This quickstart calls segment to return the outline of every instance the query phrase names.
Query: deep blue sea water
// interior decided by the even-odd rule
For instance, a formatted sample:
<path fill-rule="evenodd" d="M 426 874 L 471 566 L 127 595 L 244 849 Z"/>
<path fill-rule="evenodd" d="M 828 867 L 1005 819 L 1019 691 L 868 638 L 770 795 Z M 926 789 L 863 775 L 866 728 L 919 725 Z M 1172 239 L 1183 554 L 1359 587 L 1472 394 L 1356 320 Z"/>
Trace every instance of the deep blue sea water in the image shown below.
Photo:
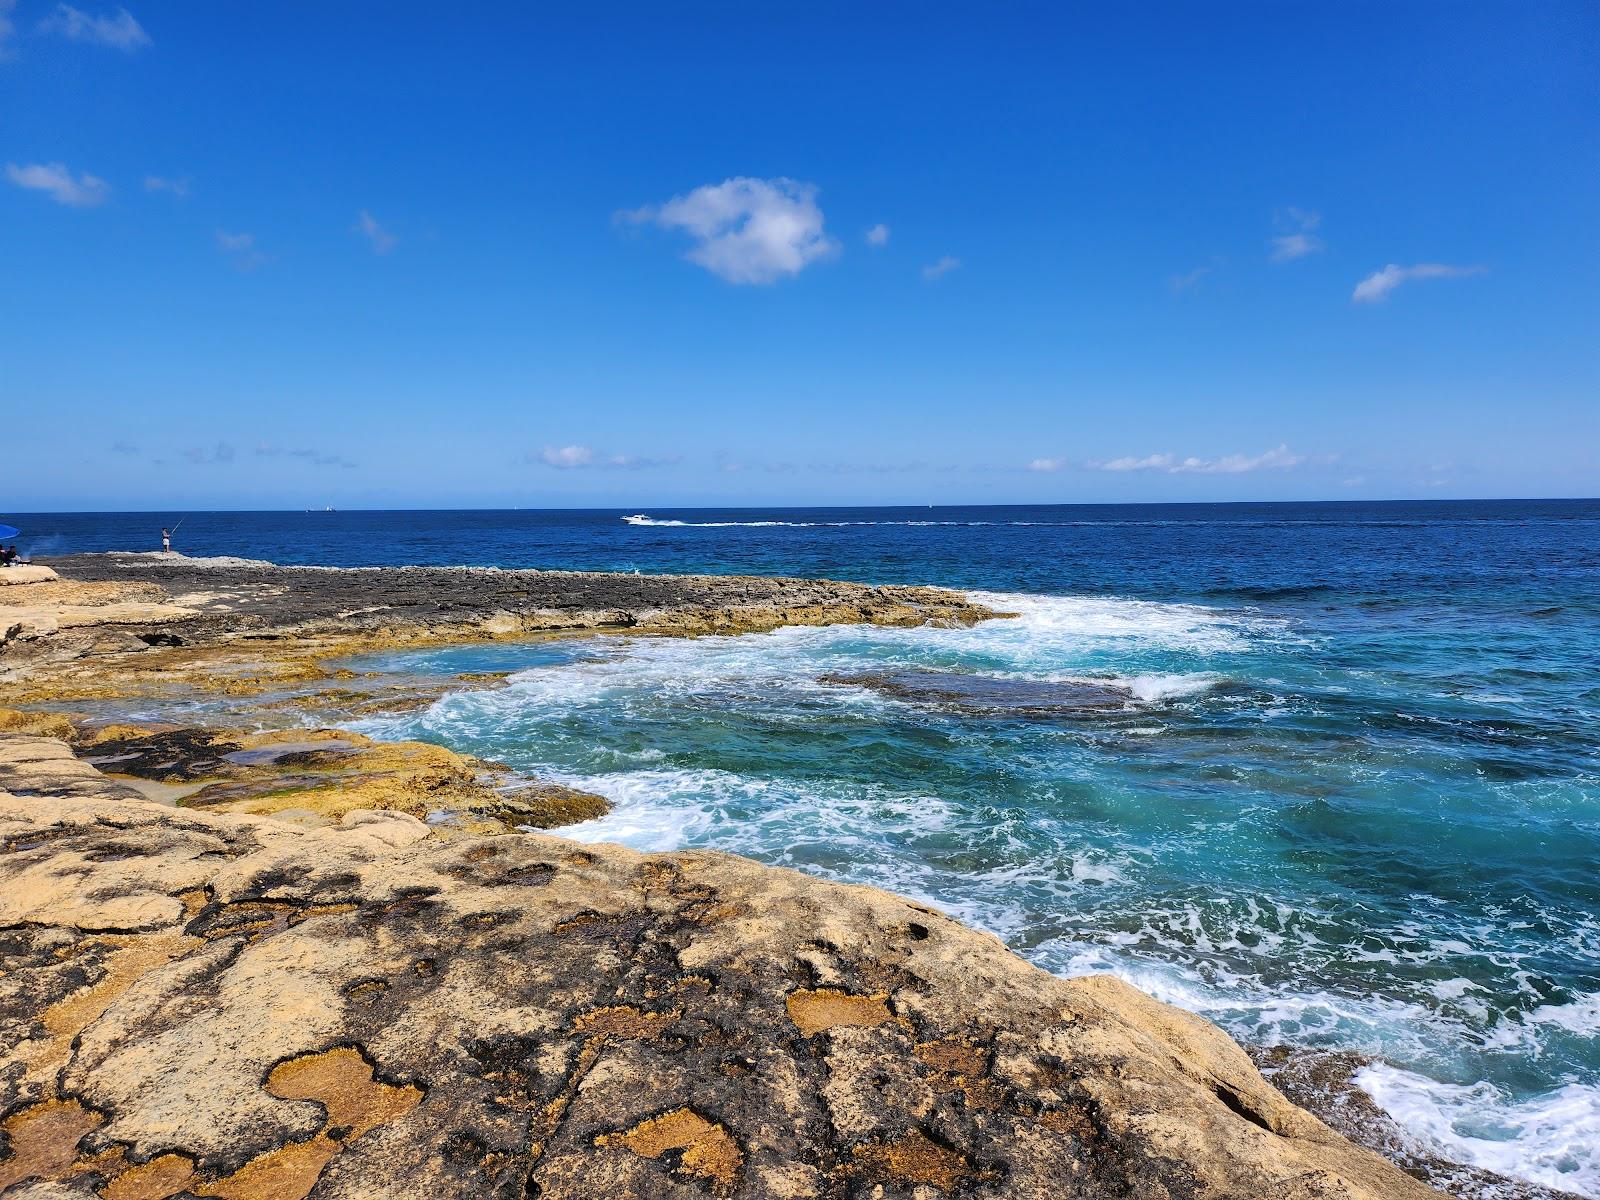
<path fill-rule="evenodd" d="M 1600 1197 L 1600 501 L 693 511 L 190 514 L 177 532 L 182 552 L 335 565 L 434 563 L 618 570 L 777 573 L 961 586 L 1020 616 L 964 630 L 809 629 L 696 640 L 618 638 L 382 656 L 366 665 L 407 670 L 517 669 L 506 689 L 453 694 L 424 711 L 362 724 L 377 735 L 432 739 L 611 796 L 614 813 L 570 832 L 650 848 L 709 846 L 914 895 L 995 932 L 1032 961 L 1061 974 L 1108 969 L 1257 1043 L 1358 1050 L 1377 1059 L 1357 1080 L 1413 1133 L 1451 1158 Z M 850 677 L 925 672 L 965 673 L 1001 690 L 1084 681 L 1116 683 L 1132 696 L 1113 710 L 1054 716 L 971 711 L 886 693 Z M 2 515 L 35 553 L 150 549 L 178 515 Z"/>

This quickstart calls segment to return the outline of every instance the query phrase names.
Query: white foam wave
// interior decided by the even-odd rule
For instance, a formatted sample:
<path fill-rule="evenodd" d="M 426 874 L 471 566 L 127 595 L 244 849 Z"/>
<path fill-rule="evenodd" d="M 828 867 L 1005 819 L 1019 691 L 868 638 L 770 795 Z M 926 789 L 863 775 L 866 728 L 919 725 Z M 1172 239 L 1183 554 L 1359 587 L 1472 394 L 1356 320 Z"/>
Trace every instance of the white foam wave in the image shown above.
<path fill-rule="evenodd" d="M 795 528 L 853 524 L 874 524 L 878 522 L 793 522 L 772 520 L 693 522 L 671 519 L 655 519 L 643 513 L 621 517 L 623 521 L 631 525 L 643 527 L 680 527 L 713 528 L 748 527 L 753 528 L 776 527 L 791 527 Z"/>
<path fill-rule="evenodd" d="M 1600 992 L 1581 996 L 1572 1002 L 1558 1005 L 1544 1004 L 1527 1013 L 1524 1019 L 1531 1026 L 1555 1026 L 1579 1037 L 1600 1037 Z"/>
<path fill-rule="evenodd" d="M 1119 679 L 1118 682 L 1127 687 L 1135 699 L 1147 703 L 1156 703 L 1201 694 L 1219 685 L 1223 680 L 1221 676 L 1214 673 L 1197 673 L 1193 674 L 1143 674 Z"/>
<path fill-rule="evenodd" d="M 1465 1085 L 1443 1083 L 1378 1061 L 1357 1071 L 1353 1081 L 1427 1150 L 1454 1161 L 1583 1196 L 1600 1197 L 1600 1088 L 1572 1083 L 1542 1095 L 1520 1100 L 1487 1082 Z"/>
<path fill-rule="evenodd" d="M 675 802 L 679 796 L 698 793 L 725 793 L 742 781 L 718 771 L 646 770 L 605 776 L 564 778 L 564 782 L 604 796 L 614 807 L 602 817 L 561 829 L 562 835 L 584 842 L 613 842 L 651 853 L 675 850 L 690 844 L 703 845 L 714 823 L 712 809 L 705 804 Z"/>
<path fill-rule="evenodd" d="M 1061 596 L 973 591 L 972 600 L 998 611 L 1018 614 L 1010 620 L 984 622 L 963 631 L 969 641 L 1001 644 L 1026 642 L 1047 651 L 1068 652 L 1091 645 L 1108 650 L 1147 648 L 1217 653 L 1247 649 L 1252 637 L 1268 635 L 1278 638 L 1289 636 L 1286 623 L 1242 611 L 1187 604 L 1166 603 L 1114 597 Z"/>
<path fill-rule="evenodd" d="M 1199 667 L 1209 655 L 1246 650 L 1270 624 L 1238 612 L 1132 600 L 975 593 L 979 601 L 1019 616 L 956 629 L 859 626 L 788 627 L 766 633 L 681 639 L 620 639 L 596 645 L 593 657 L 535 667 L 512 676 L 503 689 L 449 694 L 423 713 L 401 717 L 396 732 L 421 726 L 438 737 L 508 735 L 529 722 L 603 705 L 659 712 L 664 702 L 702 703 L 723 696 L 741 704 L 759 698 L 764 715 L 775 720 L 797 700 L 863 706 L 889 703 L 871 692 L 819 683 L 819 676 L 871 669 L 963 670 L 1002 677 L 1045 681 L 1090 680 L 1127 686 L 1138 703 L 1161 703 L 1205 692 L 1224 680 L 1216 671 L 1117 670 L 1124 663 L 1193 661 Z M 371 727 L 380 731 L 397 722 L 384 717 Z"/>
<path fill-rule="evenodd" d="M 621 516 L 621 520 L 636 527 L 681 528 L 823 528 L 884 526 L 907 527 L 1068 527 L 1106 525 L 1145 524 L 1143 522 L 1107 521 L 1004 521 L 916 519 L 872 520 L 794 521 L 769 519 L 761 520 L 691 521 L 657 518 L 642 513 Z"/>
<path fill-rule="evenodd" d="M 767 779 L 712 769 L 659 768 L 588 775 L 545 771 L 545 777 L 604 796 L 614 807 L 605 816 L 561 830 L 564 835 L 583 841 L 615 841 L 644 851 L 667 851 L 690 845 L 756 855 L 772 861 L 788 862 L 812 840 L 828 849 L 828 860 L 849 863 L 868 860 L 874 840 L 884 836 L 928 837 L 947 827 L 954 816 L 950 804 L 936 796 L 902 794 L 882 785 L 829 787 L 782 779 Z"/>

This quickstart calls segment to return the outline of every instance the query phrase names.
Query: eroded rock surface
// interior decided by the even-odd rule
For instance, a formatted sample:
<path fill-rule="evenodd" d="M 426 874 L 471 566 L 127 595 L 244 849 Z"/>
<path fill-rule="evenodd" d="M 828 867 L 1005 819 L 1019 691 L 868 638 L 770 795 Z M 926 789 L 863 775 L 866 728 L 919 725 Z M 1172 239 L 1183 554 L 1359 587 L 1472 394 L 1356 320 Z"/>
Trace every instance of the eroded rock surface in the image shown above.
<path fill-rule="evenodd" d="M 971 621 L 989 614 L 957 593 L 934 587 L 874 586 L 838 581 L 746 576 L 682 576 L 589 572 L 413 567 L 338 568 L 288 567 L 243 561 L 191 560 L 182 556 L 86 555 L 55 560 L 79 587 L 154 588 L 171 603 L 189 610 L 188 637 L 199 642 L 246 630 L 334 630 L 340 633 L 394 628 L 441 629 L 470 625 L 498 634 L 547 629 L 627 628 L 665 632 L 729 632 L 851 620 L 884 624 L 921 624 L 931 620 Z"/>
<path fill-rule="evenodd" d="M 81 759 L 145 798 L 212 812 L 266 816 L 310 826 L 335 825 L 354 811 L 395 811 L 428 820 L 439 834 L 505 832 L 517 828 L 553 828 L 599 817 L 611 809 L 605 798 L 560 784 L 525 780 L 502 766 L 422 742 L 377 742 L 352 730 L 300 728 L 257 732 L 166 724 L 76 725 L 58 714 L 0 709 L 0 730 L 65 736 Z"/>
<path fill-rule="evenodd" d="M 1378 1156 L 1344 1140 L 1268 1086 L 1239 1048 L 1214 1027 L 1105 977 L 1064 982 L 1028 966 L 993 939 L 882 891 L 836 885 L 710 852 L 651 856 L 531 834 L 441 841 L 404 813 L 347 814 L 341 827 L 305 829 L 268 818 L 173 809 L 131 796 L 49 738 L 10 737 L 0 803 L 0 1185 L 29 1196 L 416 1197 L 684 1200 L 727 1198 L 1141 1197 L 1418 1198 L 1434 1194 Z"/>
<path fill-rule="evenodd" d="M 106 554 L 56 559 L 72 579 L 12 587 L 0 592 L 0 699 L 23 703 L 161 694 L 183 687 L 213 695 L 255 695 L 298 682 L 326 686 L 337 678 L 321 665 L 331 655 L 395 646 L 409 647 L 587 631 L 684 635 L 762 631 L 790 625 L 865 623 L 883 625 L 968 624 L 997 615 L 956 592 L 930 587 L 874 586 L 838 581 L 732 576 L 672 576 L 463 568 L 338 568 L 282 567 L 242 560 L 198 560 L 172 556 Z"/>

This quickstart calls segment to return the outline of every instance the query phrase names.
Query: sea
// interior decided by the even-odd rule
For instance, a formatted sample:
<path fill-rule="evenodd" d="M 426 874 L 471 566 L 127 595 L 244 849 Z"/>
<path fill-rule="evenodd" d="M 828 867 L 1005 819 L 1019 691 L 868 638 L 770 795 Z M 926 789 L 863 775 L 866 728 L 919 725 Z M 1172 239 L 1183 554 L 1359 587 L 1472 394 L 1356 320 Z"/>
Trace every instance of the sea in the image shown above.
<path fill-rule="evenodd" d="M 6 514 L 25 553 L 155 549 L 166 525 L 181 552 L 317 565 L 454 564 L 617 571 L 777 574 L 958 587 L 1012 617 L 967 628 L 801 628 L 693 640 L 618 636 L 377 655 L 367 667 L 423 673 L 512 670 L 505 688 L 449 693 L 425 710 L 351 724 L 378 737 L 427 739 L 608 796 L 613 812 L 564 833 L 652 850 L 704 847 L 904 893 L 995 934 L 1037 966 L 1064 976 L 1106 971 L 1218 1023 L 1246 1043 L 1360 1055 L 1354 1082 L 1427 1152 L 1548 1187 L 1600 1198 L 1600 500 L 711 510 Z"/>

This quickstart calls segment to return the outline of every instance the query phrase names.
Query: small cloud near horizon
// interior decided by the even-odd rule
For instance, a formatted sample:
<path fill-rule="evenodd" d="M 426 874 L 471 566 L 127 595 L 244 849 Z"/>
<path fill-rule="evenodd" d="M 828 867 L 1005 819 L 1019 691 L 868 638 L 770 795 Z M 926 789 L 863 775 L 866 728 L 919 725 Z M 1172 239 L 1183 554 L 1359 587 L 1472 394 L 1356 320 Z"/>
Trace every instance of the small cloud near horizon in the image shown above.
<path fill-rule="evenodd" d="M 684 257 L 726 282 L 738 285 L 769 285 L 839 251 L 839 243 L 825 234 L 823 213 L 817 203 L 818 186 L 782 177 L 767 179 L 732 177 L 719 184 L 702 186 L 659 205 L 650 205 L 616 214 L 617 222 L 638 225 L 650 224 L 687 234 L 695 243 Z"/>
<path fill-rule="evenodd" d="M 1169 288 L 1175 295 L 1194 289 L 1200 283 L 1203 278 L 1212 272 L 1213 268 L 1208 265 L 1203 265 L 1192 270 L 1186 274 L 1174 276 L 1169 279 Z"/>
<path fill-rule="evenodd" d="M 230 443 L 219 441 L 212 447 L 191 447 L 181 451 L 182 457 L 193 464 L 222 464 L 232 462 L 237 454 L 234 448 Z"/>
<path fill-rule="evenodd" d="M 560 469 L 601 468 L 624 469 L 642 469 L 674 464 L 680 460 L 677 456 L 654 458 L 626 454 L 608 455 L 602 454 L 585 445 L 571 445 L 562 447 L 547 446 L 537 453 L 530 451 L 525 457 L 529 461 Z"/>
<path fill-rule="evenodd" d="M 1067 460 L 1063 458 L 1035 458 L 1027 464 L 1027 470 L 1035 472 L 1055 472 L 1063 469 L 1066 464 Z"/>
<path fill-rule="evenodd" d="M 1127 456 L 1105 461 L 1092 461 L 1085 465 L 1092 469 L 1117 472 L 1155 471 L 1173 474 L 1241 474 L 1263 469 L 1289 469 L 1306 462 L 1305 456 L 1293 454 L 1284 443 L 1258 455 L 1231 454 L 1214 459 L 1203 459 L 1195 456 L 1179 457 L 1170 453 L 1153 454 L 1143 457 Z"/>
<path fill-rule="evenodd" d="M 1280 263 L 1296 260 L 1324 250 L 1324 243 L 1314 232 L 1323 220 L 1320 214 L 1291 206 L 1278 216 L 1278 224 L 1287 231 L 1271 239 L 1271 261 Z"/>
<path fill-rule="evenodd" d="M 166 192 L 180 199 L 187 197 L 189 193 L 190 182 L 187 177 L 173 178 L 154 175 L 146 175 L 143 182 L 145 191 L 149 193 L 155 193 Z"/>
<path fill-rule="evenodd" d="M 344 468 L 354 468 L 356 464 L 344 456 L 308 448 L 287 449 L 268 444 L 261 444 L 256 447 L 254 452 L 257 457 L 277 458 L 281 457 L 302 460 L 314 466 L 334 466 Z"/>
<path fill-rule="evenodd" d="M 113 15 L 94 15 L 65 3 L 60 3 L 53 14 L 40 22 L 37 28 L 42 32 L 58 34 L 71 40 L 97 44 L 130 53 L 151 45 L 153 41 L 136 19 L 124 8 L 118 8 Z"/>
<path fill-rule="evenodd" d="M 246 232 L 234 233 L 218 230 L 215 236 L 218 247 L 229 256 L 233 266 L 242 271 L 250 271 L 270 261 L 270 257 L 257 250 L 255 235 Z"/>
<path fill-rule="evenodd" d="M 1456 266 L 1447 264 L 1424 263 L 1406 267 L 1389 264 L 1360 281 L 1353 290 L 1351 300 L 1355 303 L 1374 303 L 1383 301 L 1402 284 L 1415 280 L 1461 278 L 1487 273 L 1487 268 L 1480 265 Z"/>
<path fill-rule="evenodd" d="M 936 262 L 923 267 L 921 273 L 923 279 L 928 282 L 935 281 L 948 273 L 961 267 L 963 262 L 957 257 L 946 255 Z"/>
<path fill-rule="evenodd" d="M 886 224 L 878 223 L 867 230 L 864 236 L 867 243 L 872 246 L 879 247 L 886 245 L 890 238 L 890 229 Z"/>
<path fill-rule="evenodd" d="M 46 193 L 58 204 L 70 207 L 86 208 L 100 205 L 110 196 L 111 187 L 105 181 L 86 172 L 79 172 L 76 178 L 64 164 L 58 163 L 20 165 L 8 163 L 6 169 L 7 178 L 16 186 Z"/>
<path fill-rule="evenodd" d="M 397 237 L 383 228 L 367 210 L 361 210 L 358 214 L 357 225 L 353 228 L 367 239 L 374 253 L 384 255 L 392 251 L 398 242 Z"/>

